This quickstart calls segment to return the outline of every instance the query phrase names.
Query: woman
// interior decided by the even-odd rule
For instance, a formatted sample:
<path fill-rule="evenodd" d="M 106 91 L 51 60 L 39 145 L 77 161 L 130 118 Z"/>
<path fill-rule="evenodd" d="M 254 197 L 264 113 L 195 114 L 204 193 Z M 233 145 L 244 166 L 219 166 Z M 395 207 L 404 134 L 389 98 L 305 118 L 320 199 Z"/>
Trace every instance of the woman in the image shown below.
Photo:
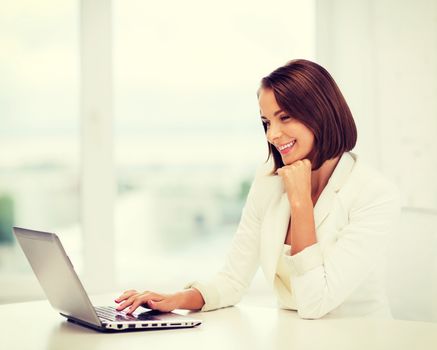
<path fill-rule="evenodd" d="M 172 294 L 161 294 L 148 291 L 142 293 L 132 290 L 124 292 L 117 300 L 119 310 L 127 309 L 131 313 L 140 305 L 163 311 L 170 311 L 174 309 L 211 310 L 228 306 L 238 303 L 260 264 L 268 281 L 273 286 L 282 308 L 296 310 L 302 318 L 317 319 L 329 314 L 338 317 L 354 316 L 391 317 L 384 289 L 384 258 L 392 227 L 400 212 L 398 192 L 395 187 L 366 165 L 354 154 L 350 152 L 356 143 L 357 134 L 355 124 L 348 106 L 336 84 L 328 72 L 318 64 L 305 60 L 294 60 L 262 79 L 258 95 L 261 118 L 269 146 L 269 161 L 259 169 L 249 192 L 241 220 L 223 269 L 211 281 L 191 283 L 184 291 Z"/>

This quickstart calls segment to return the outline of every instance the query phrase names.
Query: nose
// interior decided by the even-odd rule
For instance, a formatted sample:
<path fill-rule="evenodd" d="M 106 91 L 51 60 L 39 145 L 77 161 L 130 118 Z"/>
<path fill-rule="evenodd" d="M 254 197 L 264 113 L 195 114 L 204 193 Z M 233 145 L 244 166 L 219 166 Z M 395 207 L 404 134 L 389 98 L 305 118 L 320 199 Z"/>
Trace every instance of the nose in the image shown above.
<path fill-rule="evenodd" d="M 275 140 L 279 139 L 282 134 L 282 131 L 280 125 L 277 123 L 272 121 L 268 129 L 266 134 L 267 138 L 270 143 L 274 143 L 275 141 Z"/>

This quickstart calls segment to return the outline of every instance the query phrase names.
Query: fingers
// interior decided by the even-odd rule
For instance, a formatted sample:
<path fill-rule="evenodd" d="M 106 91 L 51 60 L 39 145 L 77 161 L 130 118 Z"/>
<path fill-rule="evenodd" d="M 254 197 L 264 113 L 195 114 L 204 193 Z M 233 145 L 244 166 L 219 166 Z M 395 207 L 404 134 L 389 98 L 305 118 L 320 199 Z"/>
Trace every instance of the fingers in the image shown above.
<path fill-rule="evenodd" d="M 133 304 L 136 299 L 139 295 L 142 295 L 139 293 L 135 293 L 137 294 L 132 295 L 128 298 L 124 300 L 121 304 L 116 307 L 116 310 L 121 311 L 119 310 L 123 310 L 127 307 Z"/>
<path fill-rule="evenodd" d="M 307 167 L 311 168 L 311 161 L 308 159 L 303 159 L 303 165 L 305 165 Z"/>
<path fill-rule="evenodd" d="M 133 313 L 138 307 L 144 304 L 148 304 L 146 305 L 151 308 L 150 302 L 151 304 L 152 300 L 154 301 L 159 301 L 163 299 L 163 296 L 160 295 L 155 293 L 148 292 L 137 296 L 135 298 L 127 312 L 129 314 Z"/>
<path fill-rule="evenodd" d="M 133 295 L 139 293 L 135 290 L 129 290 L 124 292 L 123 293 L 123 294 L 116 299 L 115 300 L 116 303 L 119 303 L 125 300 Z"/>
<path fill-rule="evenodd" d="M 306 168 L 311 169 L 311 161 L 307 159 L 302 159 L 304 160 L 298 160 L 295 162 L 291 164 L 287 165 L 285 165 L 277 170 L 277 174 L 282 177 L 295 169 L 298 169 L 302 167 Z"/>
<path fill-rule="evenodd" d="M 135 290 L 129 290 L 124 292 L 121 296 L 116 299 L 115 298 L 115 302 L 120 303 L 115 309 L 119 311 L 129 308 L 126 312 L 128 314 L 132 314 L 138 307 L 143 305 L 151 309 L 158 310 L 164 312 L 168 312 L 173 310 L 177 308 L 177 304 L 172 295 L 154 293 L 154 292 L 147 291 L 140 293 Z"/>

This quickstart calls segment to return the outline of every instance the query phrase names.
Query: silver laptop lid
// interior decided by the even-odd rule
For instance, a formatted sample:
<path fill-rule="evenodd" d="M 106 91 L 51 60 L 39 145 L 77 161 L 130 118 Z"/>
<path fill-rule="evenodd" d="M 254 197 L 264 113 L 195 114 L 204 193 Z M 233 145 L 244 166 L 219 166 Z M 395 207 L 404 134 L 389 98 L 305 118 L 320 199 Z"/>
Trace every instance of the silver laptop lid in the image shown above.
<path fill-rule="evenodd" d="M 71 316 L 95 325 L 100 327 L 101 323 L 75 271 L 56 234 L 14 227 L 13 230 L 16 237 L 51 305 L 58 310 L 67 316 Z"/>

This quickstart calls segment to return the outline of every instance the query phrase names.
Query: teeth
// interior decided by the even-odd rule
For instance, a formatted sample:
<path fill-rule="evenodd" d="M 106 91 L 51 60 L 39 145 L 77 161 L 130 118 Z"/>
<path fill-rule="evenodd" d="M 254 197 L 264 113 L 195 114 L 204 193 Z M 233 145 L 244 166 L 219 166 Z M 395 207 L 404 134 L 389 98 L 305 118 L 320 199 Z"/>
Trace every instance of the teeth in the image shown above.
<path fill-rule="evenodd" d="M 277 148 L 281 151 L 292 146 L 293 144 L 294 146 L 295 141 L 293 141 L 289 143 L 282 146 L 280 146 Z"/>

